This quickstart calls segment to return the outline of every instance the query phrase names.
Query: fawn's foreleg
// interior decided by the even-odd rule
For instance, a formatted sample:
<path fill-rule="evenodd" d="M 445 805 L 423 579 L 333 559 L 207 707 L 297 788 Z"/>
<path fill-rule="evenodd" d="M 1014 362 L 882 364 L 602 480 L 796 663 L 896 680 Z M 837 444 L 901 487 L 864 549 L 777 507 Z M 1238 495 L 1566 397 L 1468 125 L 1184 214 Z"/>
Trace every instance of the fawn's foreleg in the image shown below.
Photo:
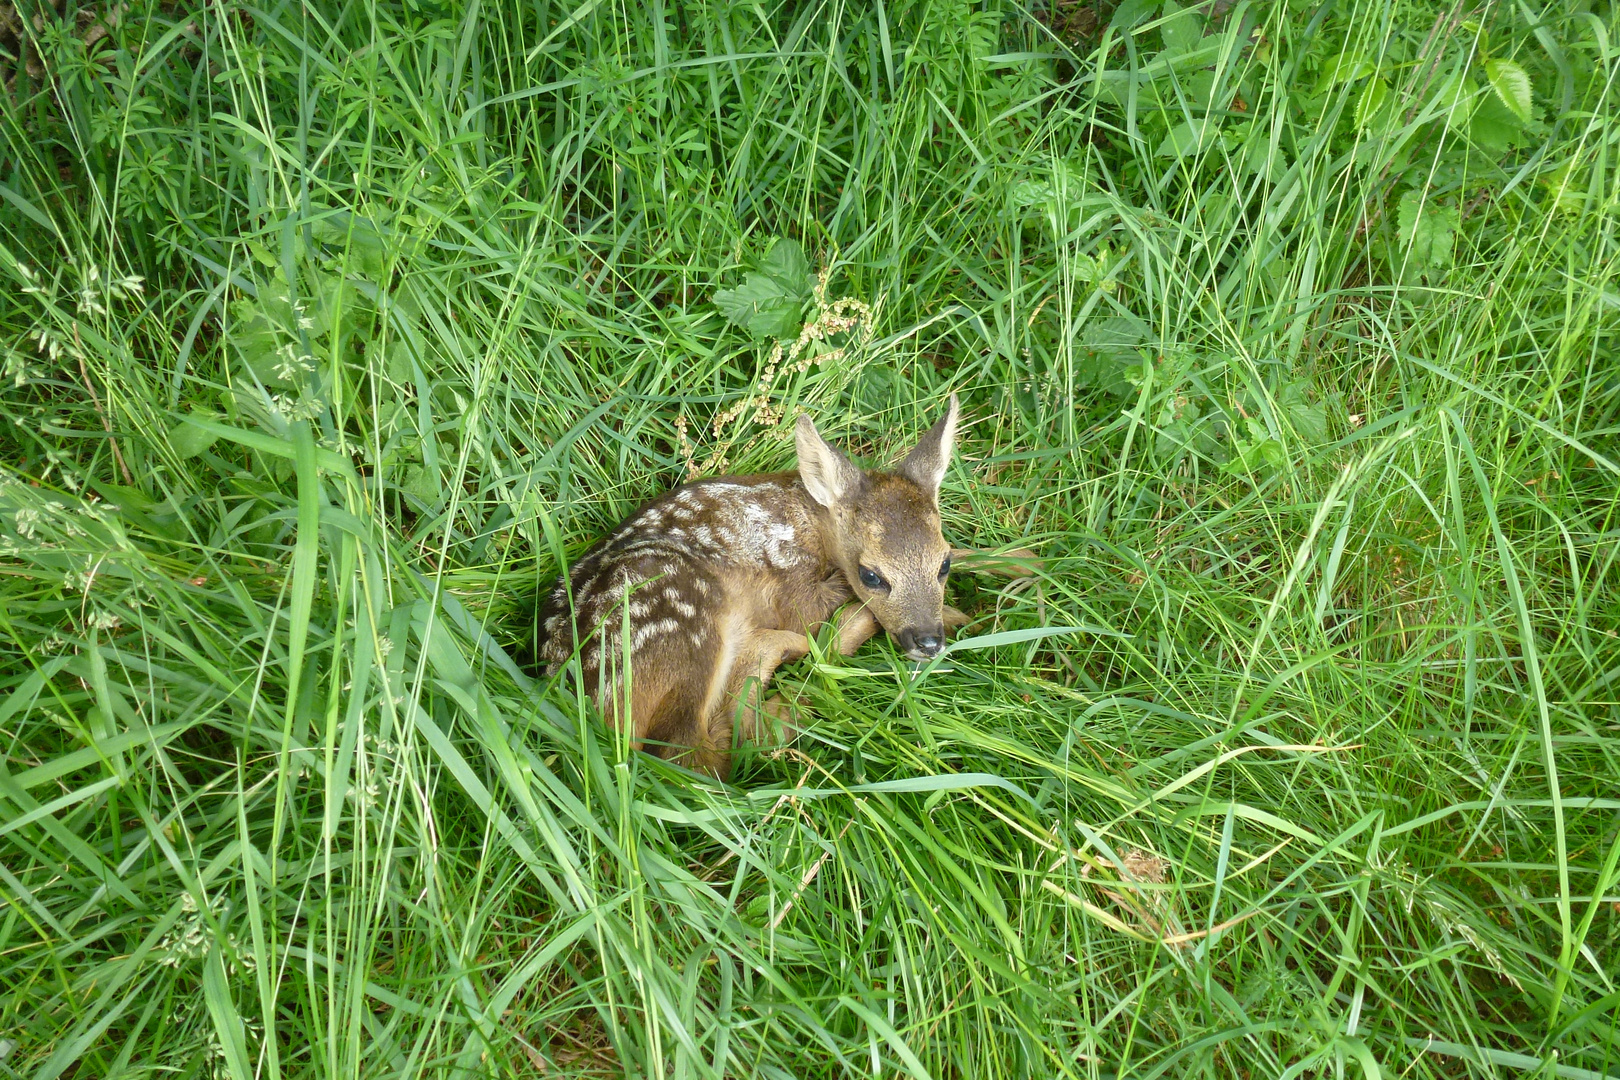
<path fill-rule="evenodd" d="M 690 764 L 725 780 L 730 772 L 734 732 L 743 742 L 760 742 L 761 714 L 770 718 L 765 724 L 780 729 L 791 739 L 793 734 L 786 704 L 777 694 L 766 699 L 765 691 L 777 666 L 808 654 L 809 639 L 803 634 L 788 630 L 756 629 L 742 632 L 724 690 L 718 697 L 705 723 L 704 745 L 692 751 Z"/>
<path fill-rule="evenodd" d="M 846 608 L 835 618 L 836 648 L 843 657 L 853 655 L 859 647 L 878 632 L 881 627 L 873 613 L 865 606 Z"/>

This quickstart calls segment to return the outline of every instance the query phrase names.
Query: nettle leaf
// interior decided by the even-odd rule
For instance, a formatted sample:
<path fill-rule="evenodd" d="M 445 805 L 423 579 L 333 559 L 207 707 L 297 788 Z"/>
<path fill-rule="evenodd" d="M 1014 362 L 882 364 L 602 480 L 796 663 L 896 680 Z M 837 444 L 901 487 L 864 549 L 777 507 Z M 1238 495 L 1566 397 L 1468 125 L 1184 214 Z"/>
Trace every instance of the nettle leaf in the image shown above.
<path fill-rule="evenodd" d="M 1415 188 L 1403 194 L 1399 202 L 1397 214 L 1398 249 L 1405 253 L 1398 258 L 1404 268 L 1404 277 L 1431 279 L 1451 264 L 1456 230 L 1460 221 L 1456 207 L 1442 206 Z"/>
<path fill-rule="evenodd" d="M 1522 123 L 1529 123 L 1532 117 L 1533 104 L 1531 83 L 1528 75 L 1521 66 L 1510 60 L 1493 59 L 1486 62 L 1484 66 L 1486 78 L 1499 100 Z"/>
<path fill-rule="evenodd" d="M 814 284 L 802 246 L 795 240 L 779 239 L 773 245 L 757 271 L 746 274 L 743 283 L 736 288 L 718 291 L 714 298 L 715 304 L 730 322 L 747 329 L 755 339 L 784 338 L 795 335 L 801 322 L 803 305 L 813 292 Z"/>

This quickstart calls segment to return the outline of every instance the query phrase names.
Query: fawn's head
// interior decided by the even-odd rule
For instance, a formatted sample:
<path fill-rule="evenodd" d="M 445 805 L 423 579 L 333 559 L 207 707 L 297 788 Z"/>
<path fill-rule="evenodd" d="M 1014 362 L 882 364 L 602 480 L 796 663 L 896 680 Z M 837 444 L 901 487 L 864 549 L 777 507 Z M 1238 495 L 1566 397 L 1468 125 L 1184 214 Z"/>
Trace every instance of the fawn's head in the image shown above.
<path fill-rule="evenodd" d="M 920 440 L 914 449 L 890 471 L 863 471 L 822 438 L 807 415 L 798 419 L 796 433 L 800 476 L 811 498 L 830 513 L 831 558 L 839 565 L 854 592 L 909 657 L 922 661 L 938 654 L 944 646 L 944 582 L 949 569 L 949 546 L 942 537 L 937 495 L 951 455 L 958 415 L 958 400 L 953 393 L 945 414 Z"/>

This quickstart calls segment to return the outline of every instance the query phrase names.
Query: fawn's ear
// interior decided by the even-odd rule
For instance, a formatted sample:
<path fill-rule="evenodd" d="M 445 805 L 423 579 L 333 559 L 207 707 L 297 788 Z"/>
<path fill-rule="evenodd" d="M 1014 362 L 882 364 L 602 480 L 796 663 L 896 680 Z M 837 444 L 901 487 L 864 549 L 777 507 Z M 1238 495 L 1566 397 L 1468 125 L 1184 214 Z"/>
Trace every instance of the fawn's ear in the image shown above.
<path fill-rule="evenodd" d="M 916 446 L 896 467 L 896 473 L 911 480 L 937 500 L 937 494 L 952 453 L 959 411 L 958 398 L 952 393 L 945 415 L 921 438 Z"/>
<path fill-rule="evenodd" d="M 795 432 L 800 476 L 810 496 L 820 505 L 830 508 L 854 495 L 863 479 L 860 470 L 842 453 L 822 438 L 808 415 L 802 415 L 797 419 Z"/>

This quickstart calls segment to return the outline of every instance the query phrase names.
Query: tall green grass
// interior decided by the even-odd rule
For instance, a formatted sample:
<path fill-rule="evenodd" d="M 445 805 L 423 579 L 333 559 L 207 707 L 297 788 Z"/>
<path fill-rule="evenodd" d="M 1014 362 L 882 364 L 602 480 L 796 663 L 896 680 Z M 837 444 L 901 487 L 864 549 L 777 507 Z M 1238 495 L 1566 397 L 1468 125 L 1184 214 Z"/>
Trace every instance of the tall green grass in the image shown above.
<path fill-rule="evenodd" d="M 358 3 L 260 6 L 138 0 L 115 8 L 5 7 L 0 185 L 0 1071 L 9 1077 L 460 1075 L 826 1076 L 1620 1076 L 1620 402 L 1615 10 L 1602 3 L 1255 2 L 1034 7 L 954 0 L 865 4 Z M 952 591 L 977 620 L 942 665 L 917 673 L 885 642 L 782 672 L 814 718 L 792 751 L 748 757 L 727 787 L 625 750 L 572 691 L 525 668 L 536 590 L 622 514 L 693 469 L 786 468 L 797 411 L 874 461 L 903 448 L 956 390 L 967 425 L 942 501 L 953 543 L 1040 551 L 1042 573 L 1014 584 L 959 574 Z M 772 360 L 843 297 L 870 306 L 870 320 Z"/>

